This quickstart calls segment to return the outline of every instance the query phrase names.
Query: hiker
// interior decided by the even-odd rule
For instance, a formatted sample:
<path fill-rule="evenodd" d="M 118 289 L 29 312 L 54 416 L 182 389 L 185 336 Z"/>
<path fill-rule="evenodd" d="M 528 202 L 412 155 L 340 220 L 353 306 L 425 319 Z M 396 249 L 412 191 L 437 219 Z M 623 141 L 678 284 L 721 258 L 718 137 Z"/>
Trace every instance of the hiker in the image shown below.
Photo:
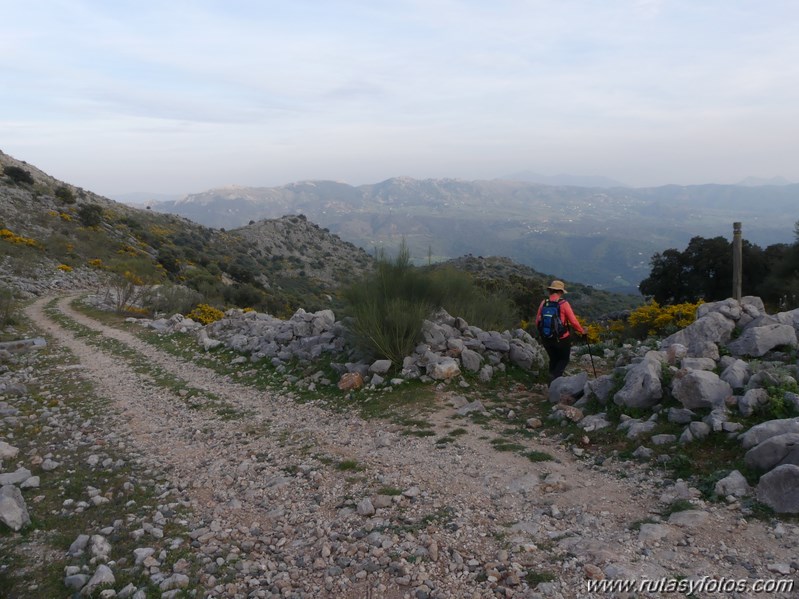
<path fill-rule="evenodd" d="M 582 338 L 586 338 L 586 334 L 576 317 L 569 303 L 562 296 L 567 293 L 563 282 L 559 280 L 554 280 L 547 289 L 550 298 L 541 301 L 537 313 L 536 322 L 544 347 L 549 357 L 549 383 L 562 376 L 570 360 L 572 338 L 571 329 Z"/>

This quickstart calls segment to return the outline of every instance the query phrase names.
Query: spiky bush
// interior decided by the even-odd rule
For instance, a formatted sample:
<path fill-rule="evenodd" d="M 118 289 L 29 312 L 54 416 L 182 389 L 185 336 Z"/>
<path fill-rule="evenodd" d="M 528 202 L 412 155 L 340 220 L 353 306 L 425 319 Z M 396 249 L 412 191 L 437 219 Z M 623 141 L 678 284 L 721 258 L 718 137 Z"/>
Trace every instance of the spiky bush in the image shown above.
<path fill-rule="evenodd" d="M 405 356 L 410 355 L 419 341 L 423 321 L 435 309 L 442 308 L 452 315 L 461 317 L 472 324 L 486 328 L 504 328 L 515 323 L 516 315 L 512 305 L 508 299 L 478 287 L 468 274 L 452 270 L 431 271 L 413 267 L 407 246 L 403 243 L 393 261 L 380 252 L 373 273 L 348 287 L 343 294 L 346 304 L 346 312 L 350 319 L 350 327 L 357 343 L 368 354 L 389 359 L 399 365 Z"/>
<path fill-rule="evenodd" d="M 383 252 L 378 256 L 377 265 L 372 275 L 348 287 L 344 292 L 348 314 L 351 318 L 351 330 L 358 345 L 369 354 L 389 359 L 396 364 L 401 363 L 404 357 L 412 352 L 420 337 L 422 322 L 435 306 L 431 298 L 434 294 L 431 278 L 412 266 L 407 246 L 403 245 L 395 259 L 390 261 Z"/>
<path fill-rule="evenodd" d="M 503 330 L 519 325 L 517 310 L 509 296 L 503 289 L 491 290 L 477 285 L 473 277 L 467 273 L 451 268 L 444 268 L 432 272 L 432 281 L 435 292 L 434 302 L 437 307 L 443 307 L 449 314 L 463 318 L 466 322 L 486 330 Z"/>

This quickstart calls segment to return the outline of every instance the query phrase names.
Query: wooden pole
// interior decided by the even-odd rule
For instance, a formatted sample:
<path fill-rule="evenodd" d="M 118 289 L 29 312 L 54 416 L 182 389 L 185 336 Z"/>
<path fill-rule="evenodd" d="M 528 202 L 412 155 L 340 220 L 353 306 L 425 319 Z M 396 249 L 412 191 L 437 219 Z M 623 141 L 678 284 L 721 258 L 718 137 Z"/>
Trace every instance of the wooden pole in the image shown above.
<path fill-rule="evenodd" d="M 742 294 L 742 245 L 741 222 L 733 222 L 733 288 L 732 293 L 733 299 L 740 301 Z"/>

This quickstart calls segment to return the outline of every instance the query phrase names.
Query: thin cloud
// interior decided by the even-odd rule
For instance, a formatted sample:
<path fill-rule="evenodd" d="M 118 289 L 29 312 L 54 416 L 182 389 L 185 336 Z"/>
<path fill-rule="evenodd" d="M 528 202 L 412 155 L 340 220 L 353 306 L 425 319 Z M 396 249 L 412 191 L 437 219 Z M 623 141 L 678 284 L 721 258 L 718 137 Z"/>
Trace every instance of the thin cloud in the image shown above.
<path fill-rule="evenodd" d="M 399 0 L 393 3 L 333 0 L 323 3 L 301 0 L 289 3 L 101 2 L 97 0 L 61 0 L 40 14 L 29 2 L 8 5 L 0 22 L 0 135 L 5 151 L 35 164 L 41 156 L 57 170 L 80 138 L 78 157 L 96 166 L 85 170 L 85 187 L 123 191 L 144 178 L 152 191 L 194 188 L 212 170 L 228 168 L 240 178 L 267 184 L 287 183 L 293 174 L 364 182 L 401 173 L 444 177 L 497 176 L 517 170 L 602 174 L 635 184 L 682 183 L 780 174 L 799 181 L 798 165 L 786 155 L 799 115 L 799 43 L 793 30 L 799 6 L 786 0 L 754 5 L 714 0 L 610 0 L 606 2 L 505 0 L 489 4 L 472 0 Z M 153 170 L 148 151 L 166 161 L 171 150 L 193 168 Z M 129 159 L 103 166 L 109 146 Z M 680 143 L 696 148 L 693 165 L 681 159 Z M 642 147 L 663 165 L 645 163 Z"/>

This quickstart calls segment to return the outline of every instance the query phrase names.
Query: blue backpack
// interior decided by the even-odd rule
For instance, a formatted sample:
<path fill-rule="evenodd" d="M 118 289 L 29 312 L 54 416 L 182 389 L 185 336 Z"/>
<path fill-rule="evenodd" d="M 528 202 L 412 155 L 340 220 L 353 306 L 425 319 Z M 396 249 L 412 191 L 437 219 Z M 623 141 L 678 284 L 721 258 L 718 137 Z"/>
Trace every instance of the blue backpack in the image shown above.
<path fill-rule="evenodd" d="M 541 310 L 541 319 L 538 325 L 540 336 L 544 339 L 558 339 L 566 332 L 566 328 L 563 323 L 560 316 L 560 304 L 565 300 L 554 301 L 547 299 L 544 303 Z"/>

